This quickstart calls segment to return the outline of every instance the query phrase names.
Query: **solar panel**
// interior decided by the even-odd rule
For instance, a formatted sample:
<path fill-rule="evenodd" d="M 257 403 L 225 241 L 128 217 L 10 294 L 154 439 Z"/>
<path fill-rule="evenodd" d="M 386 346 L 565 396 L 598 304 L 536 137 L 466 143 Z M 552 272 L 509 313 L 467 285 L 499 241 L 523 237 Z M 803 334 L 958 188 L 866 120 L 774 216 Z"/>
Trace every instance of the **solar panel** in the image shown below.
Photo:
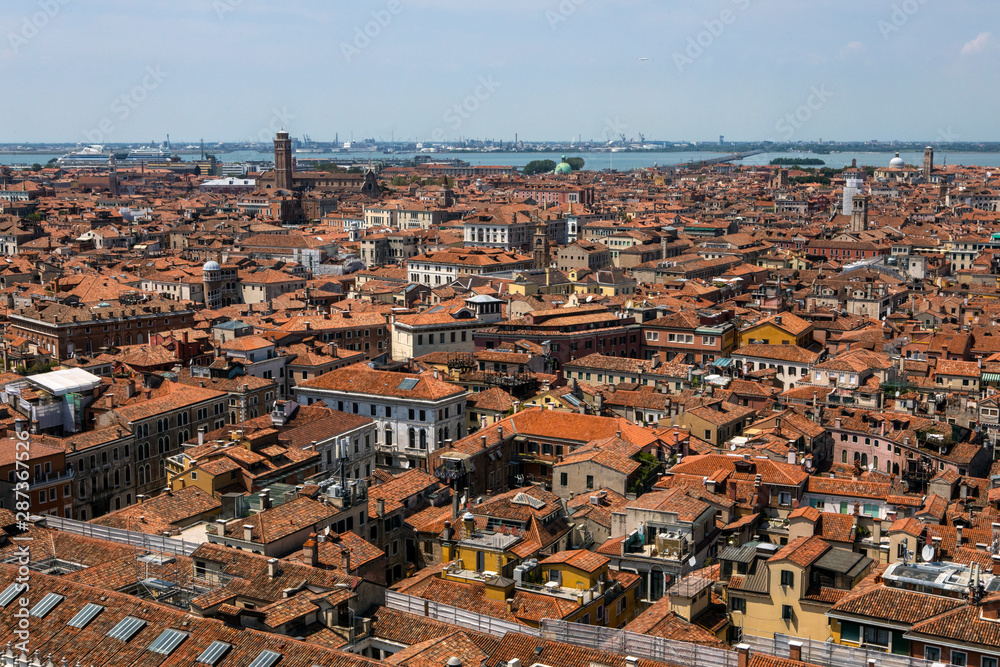
<path fill-rule="evenodd" d="M 65 596 L 54 593 L 49 593 L 29 611 L 29 615 L 39 618 L 43 618 L 58 604 L 65 599 Z"/>
<path fill-rule="evenodd" d="M 146 625 L 146 621 L 135 617 L 127 616 L 108 632 L 106 636 L 126 642 L 130 640 L 134 635 Z"/>
<path fill-rule="evenodd" d="M 106 608 L 92 603 L 88 603 L 69 621 L 68 626 L 80 629 L 85 628 L 89 623 L 94 618 Z"/>
<path fill-rule="evenodd" d="M 25 585 L 16 583 L 8 586 L 0 596 L 0 607 L 5 607 L 13 601 L 17 595 L 25 589 Z"/>
<path fill-rule="evenodd" d="M 270 667 L 278 662 L 283 657 L 282 654 L 267 650 L 263 650 L 257 657 L 248 667 Z"/>
<path fill-rule="evenodd" d="M 407 391 L 414 389 L 418 385 L 419 380 L 415 378 L 405 378 L 398 386 L 399 389 Z"/>
<path fill-rule="evenodd" d="M 172 629 L 165 629 L 147 649 L 164 655 L 169 655 L 188 637 L 188 633 Z"/>
<path fill-rule="evenodd" d="M 208 665 L 213 666 L 229 651 L 232 645 L 221 641 L 214 641 L 197 657 L 197 662 Z"/>

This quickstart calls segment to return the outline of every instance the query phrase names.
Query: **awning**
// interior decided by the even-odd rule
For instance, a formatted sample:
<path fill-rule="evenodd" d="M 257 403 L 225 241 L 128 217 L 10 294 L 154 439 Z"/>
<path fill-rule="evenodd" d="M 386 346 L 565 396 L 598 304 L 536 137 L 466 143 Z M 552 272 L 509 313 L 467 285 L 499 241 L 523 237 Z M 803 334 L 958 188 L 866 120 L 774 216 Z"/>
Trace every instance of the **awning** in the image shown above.
<path fill-rule="evenodd" d="M 714 360 L 711 365 L 721 368 L 727 367 L 733 364 L 734 360 L 728 357 Z"/>
<path fill-rule="evenodd" d="M 984 382 L 1000 382 L 1000 373 L 994 373 L 983 372 L 981 375 L 981 380 Z"/>

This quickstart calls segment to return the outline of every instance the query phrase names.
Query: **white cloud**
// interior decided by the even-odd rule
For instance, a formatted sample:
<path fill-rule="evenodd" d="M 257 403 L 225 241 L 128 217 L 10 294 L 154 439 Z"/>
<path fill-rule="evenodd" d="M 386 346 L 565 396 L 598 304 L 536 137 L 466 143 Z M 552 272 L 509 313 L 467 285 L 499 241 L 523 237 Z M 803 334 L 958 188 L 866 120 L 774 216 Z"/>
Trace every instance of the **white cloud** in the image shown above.
<path fill-rule="evenodd" d="M 964 45 L 961 50 L 961 55 L 966 56 L 981 52 L 991 41 L 991 32 L 982 32 L 975 38 Z"/>
<path fill-rule="evenodd" d="M 847 59 L 854 56 L 860 55 L 866 49 L 863 43 L 856 41 L 847 43 L 840 51 L 839 55 L 841 59 Z"/>

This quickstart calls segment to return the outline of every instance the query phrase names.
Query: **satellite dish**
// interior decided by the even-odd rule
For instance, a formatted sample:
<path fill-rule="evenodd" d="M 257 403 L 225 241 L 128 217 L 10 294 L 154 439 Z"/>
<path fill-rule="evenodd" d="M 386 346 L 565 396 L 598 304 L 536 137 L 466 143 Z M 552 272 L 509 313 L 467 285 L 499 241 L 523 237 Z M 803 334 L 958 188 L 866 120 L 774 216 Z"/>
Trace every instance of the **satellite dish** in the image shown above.
<path fill-rule="evenodd" d="M 696 557 L 692 556 L 689 560 L 688 562 L 689 566 L 693 568 L 697 565 L 697 561 Z"/>
<path fill-rule="evenodd" d="M 325 535 L 329 535 L 331 530 L 329 525 L 325 529 L 324 533 Z"/>
<path fill-rule="evenodd" d="M 732 444 L 730 448 L 732 450 L 730 451 L 735 451 L 737 448 L 736 444 Z"/>
<path fill-rule="evenodd" d="M 934 558 L 935 550 L 933 546 L 929 545 L 925 545 L 921 551 L 921 556 L 925 562 L 932 562 Z"/>

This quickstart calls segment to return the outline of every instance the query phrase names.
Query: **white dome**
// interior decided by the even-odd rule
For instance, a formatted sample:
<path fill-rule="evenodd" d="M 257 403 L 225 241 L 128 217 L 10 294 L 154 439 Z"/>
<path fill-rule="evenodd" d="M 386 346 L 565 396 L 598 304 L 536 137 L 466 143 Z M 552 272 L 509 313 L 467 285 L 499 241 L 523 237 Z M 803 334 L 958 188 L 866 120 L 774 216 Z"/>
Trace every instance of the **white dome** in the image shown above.
<path fill-rule="evenodd" d="M 902 168 L 905 164 L 903 159 L 900 157 L 898 151 L 894 158 L 890 160 L 889 166 L 893 168 Z"/>
<path fill-rule="evenodd" d="M 217 262 L 213 260 L 210 260 L 203 265 L 203 272 L 221 271 L 221 265 Z"/>

